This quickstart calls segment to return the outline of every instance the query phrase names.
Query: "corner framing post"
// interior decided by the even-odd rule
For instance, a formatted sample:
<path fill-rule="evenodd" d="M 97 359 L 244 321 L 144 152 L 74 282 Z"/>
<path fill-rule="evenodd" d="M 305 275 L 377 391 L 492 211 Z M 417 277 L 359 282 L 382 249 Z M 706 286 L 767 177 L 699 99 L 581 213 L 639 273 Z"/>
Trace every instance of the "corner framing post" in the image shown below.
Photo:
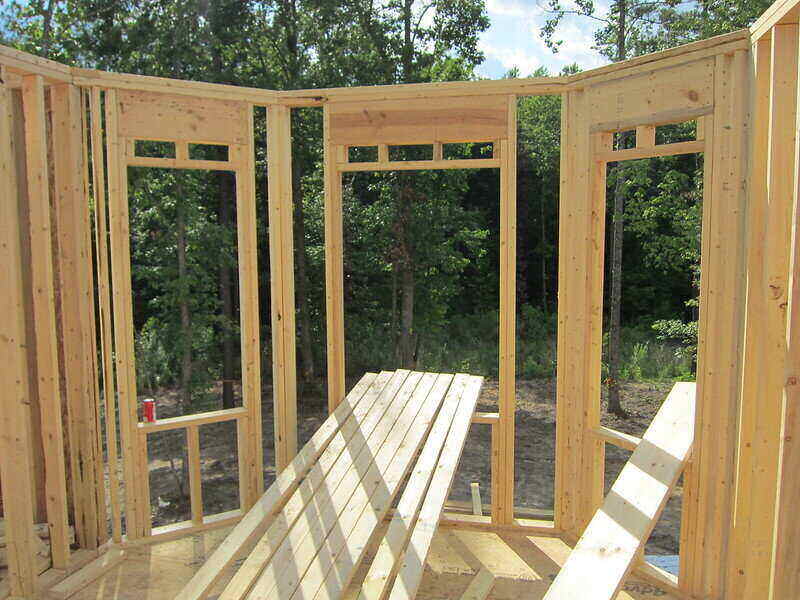
<path fill-rule="evenodd" d="M 41 415 L 42 438 L 44 446 L 48 521 L 51 532 L 54 565 L 65 568 L 69 560 L 68 510 L 61 399 L 58 364 L 54 292 L 51 209 L 43 78 L 38 75 L 30 75 L 23 78 L 23 97 L 25 120 L 25 143 L 28 187 L 27 212 L 29 230 L 26 234 L 30 243 L 31 298 L 34 335 L 32 347 L 36 350 L 29 355 L 35 361 L 36 381 L 30 383 L 36 387 Z"/>
<path fill-rule="evenodd" d="M 291 143 L 291 108 L 281 105 L 272 105 L 267 108 L 268 193 L 271 303 L 272 325 L 275 448 L 276 471 L 280 473 L 291 461 L 297 453 L 297 405 L 295 304 L 293 244 L 292 152 Z"/>
<path fill-rule="evenodd" d="M 570 383 L 565 362 L 570 355 L 566 351 L 565 345 L 569 337 L 567 316 L 568 312 L 568 302 L 574 298 L 568 293 L 570 288 L 566 275 L 571 271 L 567 267 L 568 255 L 573 262 L 574 256 L 564 254 L 568 220 L 572 220 L 572 211 L 568 205 L 574 180 L 568 173 L 580 174 L 574 172 L 574 115 L 578 92 L 568 92 L 561 95 L 561 126 L 559 200 L 559 229 L 557 315 L 557 377 L 555 474 L 554 489 L 554 526 L 557 531 L 575 531 L 574 505 L 575 501 L 574 485 L 570 478 L 570 474 L 574 469 L 575 453 L 571 451 L 573 434 L 571 402 L 573 395 L 567 392 L 566 388 Z"/>
<path fill-rule="evenodd" d="M 31 341 L 28 346 L 28 379 L 30 383 L 30 437 L 34 442 L 32 448 L 33 453 L 31 473 L 35 498 L 34 516 L 35 522 L 46 522 L 48 497 L 47 490 L 47 457 L 45 453 L 45 442 L 42 438 L 42 413 L 36 387 L 36 367 L 35 344 Z M 16 161 L 17 191 L 22 231 L 25 232 L 21 240 L 22 264 L 31 264 L 28 214 L 27 164 L 25 142 L 25 122 L 22 89 L 9 89 L 12 111 L 12 147 Z M 26 333 L 28 340 L 34 340 L 35 330 L 35 321 L 33 317 L 31 275 L 30 269 L 22 269 Z M 64 538 L 63 549 L 69 545 L 69 541 Z"/>
<path fill-rule="evenodd" d="M 748 208 L 747 305 L 742 372 L 742 394 L 739 418 L 738 478 L 726 596 L 732 600 L 769 596 L 779 472 L 780 436 L 786 368 L 786 312 L 789 287 L 793 179 L 788 176 L 795 167 L 797 108 L 798 24 L 774 26 L 771 39 L 758 40 L 754 48 L 755 73 L 753 103 L 756 119 L 751 140 L 753 149 L 750 170 L 750 200 Z"/>
<path fill-rule="evenodd" d="M 745 294 L 745 233 L 747 142 L 750 124 L 748 109 L 750 78 L 748 50 L 738 50 L 732 54 L 716 56 L 714 76 L 714 114 L 705 118 L 706 141 L 702 227 L 700 310 L 698 340 L 697 397 L 695 440 L 691 466 L 684 476 L 685 490 L 682 519 L 680 587 L 688 594 L 705 598 L 725 598 L 725 580 L 730 558 L 730 531 L 734 510 L 738 405 L 740 393 Z"/>
<path fill-rule="evenodd" d="M 338 168 L 338 162 L 344 160 L 345 147 L 333 146 L 330 137 L 330 118 L 329 105 L 323 107 L 323 134 L 324 138 L 325 240 L 326 300 L 328 403 L 329 413 L 332 413 L 345 397 L 345 356 L 343 278 L 343 219 L 342 196 L 342 175 Z"/>
<path fill-rule="evenodd" d="M 125 488 L 124 498 L 126 535 L 130 541 L 146 536 L 150 529 L 150 515 L 149 498 L 145 491 L 147 487 L 145 474 L 136 471 L 142 455 L 141 445 L 146 456 L 146 436 L 140 436 L 138 430 L 138 412 L 136 386 L 131 289 L 129 212 L 128 202 L 126 153 L 124 143 L 119 134 L 119 108 L 116 90 L 108 89 L 105 96 L 107 157 L 108 167 L 108 199 L 114 332 L 114 341 L 121 442 Z"/>
<path fill-rule="evenodd" d="M 779 440 L 779 465 L 778 498 L 775 523 L 776 527 L 771 595 L 772 600 L 782 600 L 790 598 L 800 589 L 800 522 L 796 513 L 800 500 L 800 486 L 797 481 L 800 476 L 800 135 L 795 142 L 794 185 L 791 224 L 791 245 L 788 288 L 788 312 L 786 332 L 786 342 L 785 375 L 781 410 L 782 424 Z M 796 122 L 800 125 L 800 113 Z"/>
<path fill-rule="evenodd" d="M 562 96 L 561 166 L 559 222 L 559 262 L 557 373 L 557 391 L 555 528 L 577 539 L 602 500 L 604 443 L 590 432 L 599 423 L 602 320 L 605 207 L 605 163 L 593 161 L 590 130 L 584 90 L 575 90 Z"/>
<path fill-rule="evenodd" d="M 113 342 L 111 316 L 111 301 L 109 285 L 107 208 L 106 199 L 106 181 L 104 164 L 101 89 L 94 86 L 91 90 L 91 135 L 93 182 L 93 193 L 95 205 L 95 253 L 97 264 L 98 298 L 98 313 L 100 329 L 100 345 L 103 367 L 102 371 L 105 408 L 106 442 L 109 468 L 109 486 L 112 523 L 112 539 L 118 544 L 122 539 L 122 525 L 118 471 L 116 400 L 113 360 Z"/>
<path fill-rule="evenodd" d="M 507 109 L 508 119 L 506 139 L 499 140 L 501 165 L 500 172 L 500 289 L 499 406 L 500 420 L 497 427 L 496 441 L 498 445 L 498 471 L 492 474 L 493 481 L 497 480 L 492 487 L 497 497 L 492 496 L 492 522 L 499 524 L 508 524 L 513 521 L 514 493 L 515 395 L 516 264 L 516 176 L 517 146 L 516 95 L 509 95 Z"/>
<path fill-rule="evenodd" d="M 83 280 L 82 292 L 87 312 L 87 326 L 83 328 L 83 343 L 90 355 L 85 361 L 87 372 L 89 392 L 92 402 L 93 451 L 95 458 L 95 467 L 93 471 L 98 537 L 98 545 L 105 545 L 109 539 L 108 516 L 106 501 L 106 465 L 104 451 L 105 440 L 102 423 L 100 383 L 100 367 L 98 359 L 98 346 L 99 326 L 95 304 L 95 256 L 93 249 L 91 207 L 93 203 L 90 193 L 90 134 L 89 120 L 90 97 L 88 89 L 77 88 L 80 105 L 81 160 L 82 173 L 81 182 L 82 201 L 78 213 L 80 233 L 84 236 L 82 242 L 84 260 L 81 261 L 79 277 Z"/>
<path fill-rule="evenodd" d="M 17 204 L 14 200 L 17 195 L 17 178 L 12 141 L 12 114 L 10 90 L 0 83 L 0 185 L 9 194 L 0 205 L 0 262 L 6 270 L 7 289 L 0 296 L 0 310 L 5 317 L 0 325 L 0 376 L 6 387 L 6 395 L 0 415 L 0 448 L 3 458 L 0 462 L 0 474 L 6 523 L 10 589 L 11 595 L 19 597 L 33 597 L 36 592 L 37 576 L 34 558 L 36 551 L 33 538 L 33 513 L 34 497 L 30 479 L 31 459 L 31 441 L 28 436 L 30 416 L 29 411 L 29 388 L 23 303 L 21 248 L 21 223 Z M 39 87 L 42 82 L 40 77 L 35 83 Z"/>
<path fill-rule="evenodd" d="M 589 134 L 588 142 L 589 160 L 588 189 L 589 207 L 587 216 L 588 254 L 585 311 L 587 323 L 588 354 L 586 358 L 585 377 L 586 394 L 581 409 L 582 460 L 581 475 L 582 487 L 579 522 L 581 530 L 589 523 L 604 499 L 605 462 L 606 443 L 593 435 L 593 431 L 600 426 L 601 398 L 605 256 L 607 189 L 607 176 L 608 162 L 598 159 L 597 155 L 612 150 L 613 134 L 606 132 Z"/>

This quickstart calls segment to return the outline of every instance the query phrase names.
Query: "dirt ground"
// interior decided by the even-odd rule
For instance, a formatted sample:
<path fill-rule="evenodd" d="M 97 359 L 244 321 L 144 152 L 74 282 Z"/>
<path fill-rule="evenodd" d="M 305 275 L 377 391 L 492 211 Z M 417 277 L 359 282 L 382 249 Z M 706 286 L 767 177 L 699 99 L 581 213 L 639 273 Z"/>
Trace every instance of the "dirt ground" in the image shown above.
<path fill-rule="evenodd" d="M 544 379 L 517 381 L 515 506 L 552 511 L 554 494 L 555 434 L 555 380 Z M 149 445 L 151 501 L 154 527 L 190 518 L 188 491 L 181 455 L 186 447 L 182 432 L 151 433 Z M 204 514 L 213 514 L 238 508 L 238 479 L 235 429 L 232 423 L 220 423 L 201 427 L 201 459 L 202 463 Z M 490 429 L 489 425 L 473 424 L 451 493 L 451 500 L 470 500 L 470 483 L 479 481 L 483 503 L 490 503 Z M 668 383 L 627 383 L 623 385 L 623 404 L 630 417 L 621 419 L 604 413 L 602 419 L 604 425 L 639 436 L 643 433 L 672 386 Z M 647 554 L 678 554 L 682 487 L 679 487 L 669 502 L 646 548 Z M 324 420 L 327 409 L 322 385 L 303 391 L 298 408 L 299 444 L 305 443 Z M 267 486 L 274 478 L 272 390 L 264 389 L 263 428 L 265 478 Z M 629 452 L 607 445 L 605 481 L 608 489 L 629 456 Z M 479 411 L 497 411 L 497 380 L 487 380 L 479 404 Z M 175 394 L 167 393 L 157 397 L 159 418 L 176 414 Z"/>

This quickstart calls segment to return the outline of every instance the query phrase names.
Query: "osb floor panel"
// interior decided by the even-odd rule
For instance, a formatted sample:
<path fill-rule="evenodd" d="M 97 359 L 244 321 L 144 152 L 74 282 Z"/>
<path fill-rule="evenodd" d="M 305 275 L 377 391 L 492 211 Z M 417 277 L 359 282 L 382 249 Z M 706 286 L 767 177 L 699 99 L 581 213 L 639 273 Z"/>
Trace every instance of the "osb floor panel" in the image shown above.
<path fill-rule="evenodd" d="M 499 533 L 448 528 L 441 528 L 434 539 L 418 598 L 422 600 L 459 599 L 476 574 L 482 569 L 488 569 L 495 577 L 495 583 L 488 598 L 496 600 L 541 599 L 570 549 L 561 539 L 510 533 Z M 72 598 L 76 600 L 152 600 L 173 598 L 205 558 L 224 537 L 228 530 L 222 529 L 162 543 L 129 547 L 126 560 Z M 648 583 L 630 580 L 616 600 L 678 600 L 673 596 Z M 357 584 L 365 575 L 369 562 L 365 562 L 344 598 L 351 600 L 357 596 Z M 228 572 L 210 598 L 220 593 L 232 573 Z"/>

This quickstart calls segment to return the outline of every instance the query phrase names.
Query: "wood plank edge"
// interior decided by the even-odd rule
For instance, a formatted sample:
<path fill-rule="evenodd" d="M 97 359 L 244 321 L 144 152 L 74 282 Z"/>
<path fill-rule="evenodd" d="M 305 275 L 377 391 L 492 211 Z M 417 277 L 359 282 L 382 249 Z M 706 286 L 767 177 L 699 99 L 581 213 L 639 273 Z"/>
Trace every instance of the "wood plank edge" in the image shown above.
<path fill-rule="evenodd" d="M 80 569 L 76 571 L 46 591 L 45 597 L 57 600 L 64 600 L 76 594 L 122 562 L 126 557 L 126 553 L 122 548 L 114 547 Z"/>

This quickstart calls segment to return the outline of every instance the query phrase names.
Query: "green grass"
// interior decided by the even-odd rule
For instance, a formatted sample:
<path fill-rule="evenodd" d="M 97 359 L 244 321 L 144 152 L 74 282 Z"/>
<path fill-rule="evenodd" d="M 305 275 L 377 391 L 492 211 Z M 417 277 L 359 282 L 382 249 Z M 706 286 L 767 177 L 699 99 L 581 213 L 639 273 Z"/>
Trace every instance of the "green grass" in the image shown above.
<path fill-rule="evenodd" d="M 456 323 L 448 323 L 423 329 L 420 333 L 417 369 L 444 372 L 466 372 L 492 377 L 498 376 L 499 315 L 496 311 L 488 314 L 461 316 Z M 669 381 L 694 379 L 692 354 L 687 347 L 675 341 L 659 339 L 657 333 L 647 326 L 623 327 L 621 334 L 621 379 L 628 381 Z M 518 379 L 554 378 L 556 371 L 556 316 L 544 313 L 535 307 L 523 305 L 518 313 L 516 349 Z M 352 373 L 398 367 L 394 354 L 394 347 L 387 328 L 379 323 L 361 322 L 360 331 L 348 331 L 348 370 Z M 607 377 L 607 335 L 604 339 L 603 378 Z"/>

